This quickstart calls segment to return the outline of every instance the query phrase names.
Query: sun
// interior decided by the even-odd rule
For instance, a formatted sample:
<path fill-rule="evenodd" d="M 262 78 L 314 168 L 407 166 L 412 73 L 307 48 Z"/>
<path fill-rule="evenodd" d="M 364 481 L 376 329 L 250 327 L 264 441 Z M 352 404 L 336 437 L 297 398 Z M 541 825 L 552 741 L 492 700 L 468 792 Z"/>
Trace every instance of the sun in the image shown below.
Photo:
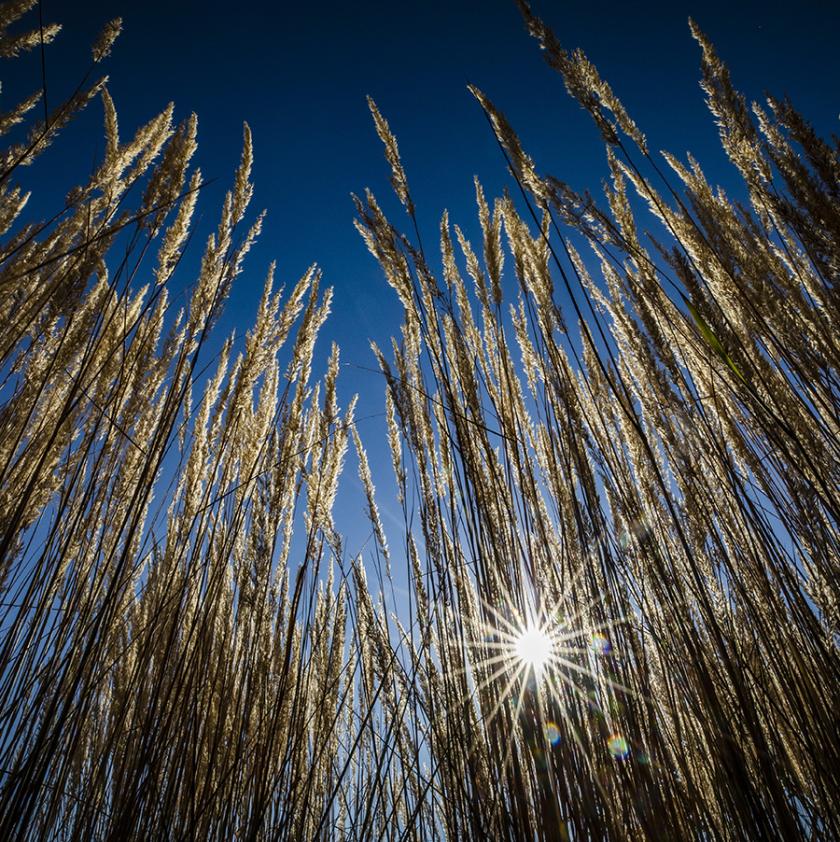
<path fill-rule="evenodd" d="M 532 668 L 539 674 L 552 656 L 553 644 L 551 637 L 537 625 L 530 624 L 515 638 L 514 651 L 518 659 L 525 665 Z"/>

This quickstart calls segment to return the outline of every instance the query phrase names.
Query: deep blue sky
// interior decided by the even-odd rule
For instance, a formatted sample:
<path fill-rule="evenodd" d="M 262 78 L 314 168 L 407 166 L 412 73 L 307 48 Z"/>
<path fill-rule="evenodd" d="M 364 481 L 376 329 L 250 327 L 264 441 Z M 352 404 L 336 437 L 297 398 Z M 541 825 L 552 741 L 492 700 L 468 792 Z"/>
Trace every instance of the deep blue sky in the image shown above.
<path fill-rule="evenodd" d="M 389 194 L 388 173 L 364 100 L 371 93 L 397 134 L 427 246 L 435 241 L 439 215 L 444 206 L 468 232 L 475 232 L 472 176 L 477 173 L 491 197 L 509 182 L 498 149 L 465 83 L 475 82 L 505 111 L 541 170 L 596 192 L 605 172 L 603 149 L 588 118 L 572 103 L 523 27 L 513 0 L 422 2 L 223 3 L 216 0 L 43 2 L 44 18 L 64 23 L 64 30 L 47 53 L 47 79 L 53 104 L 71 92 L 88 62 L 88 47 L 108 18 L 122 15 L 125 29 L 106 65 L 124 137 L 174 99 L 179 119 L 194 110 L 199 115 L 199 148 L 195 161 L 218 182 L 201 196 L 202 232 L 213 224 L 241 148 L 241 122 L 249 121 L 255 138 L 255 212 L 265 206 L 269 212 L 263 235 L 233 293 L 221 330 L 235 327 L 241 337 L 253 319 L 268 261 L 277 258 L 279 280 L 291 283 L 315 260 L 324 268 L 326 283 L 335 287 L 334 311 L 320 347 L 326 353 L 330 338 L 340 342 L 343 360 L 370 365 L 369 337 L 384 344 L 398 328 L 400 313 L 395 299 L 353 227 L 350 193 L 371 186 L 395 220 L 405 219 Z M 582 46 L 614 88 L 656 149 L 666 148 L 680 155 L 690 148 L 714 179 L 729 183 L 715 129 L 699 88 L 699 52 L 688 31 L 686 19 L 691 13 L 716 44 L 740 88 L 753 99 L 765 91 L 788 93 L 823 133 L 840 128 L 840 74 L 835 56 L 840 4 L 825 2 L 562 3 L 542 0 L 534 5 L 567 47 Z M 68 162 L 79 156 L 85 169 L 100 146 L 101 105 L 94 103 L 85 117 L 24 181 L 37 189 L 32 209 L 45 213 L 57 206 L 65 188 L 76 180 Z M 3 109 L 40 85 L 40 63 L 33 56 L 3 68 Z M 342 392 L 367 391 L 360 413 L 381 410 L 383 388 L 374 375 L 346 370 Z M 367 426 L 370 450 L 384 428 L 380 419 Z M 375 451 L 373 463 L 384 468 L 387 460 Z M 195 239 L 196 258 L 206 233 Z M 388 474 L 376 471 L 380 486 Z"/>

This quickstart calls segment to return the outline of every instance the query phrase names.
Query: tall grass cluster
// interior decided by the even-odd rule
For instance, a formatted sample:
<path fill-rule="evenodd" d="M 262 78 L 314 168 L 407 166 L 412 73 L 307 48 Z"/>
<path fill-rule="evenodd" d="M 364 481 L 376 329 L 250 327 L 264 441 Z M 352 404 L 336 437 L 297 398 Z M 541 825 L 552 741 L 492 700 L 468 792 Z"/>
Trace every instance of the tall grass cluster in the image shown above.
<path fill-rule="evenodd" d="M 697 160 L 652 155 L 643 134 L 582 52 L 568 52 L 522 1 L 523 18 L 570 94 L 601 130 L 611 175 L 603 203 L 540 171 L 489 97 L 472 89 L 512 175 L 510 193 L 490 201 L 475 182 L 480 243 L 474 246 L 444 212 L 434 256 L 424 245 L 396 139 L 374 103 L 369 103 L 410 233 L 390 221 L 371 191 L 356 199 L 357 227 L 403 306 L 404 321 L 390 349 L 373 348 L 383 378 L 389 447 L 405 529 L 386 538 L 354 406 L 338 402 L 339 350 L 333 346 L 323 378 L 313 377 L 317 337 L 332 301 L 315 266 L 286 293 L 269 270 L 255 323 L 242 344 L 207 340 L 263 219 L 250 213 L 252 148 L 247 125 L 240 163 L 182 308 L 169 289 L 184 256 L 204 181 L 192 164 L 197 117 L 176 123 L 172 105 L 125 140 L 100 67 L 121 27 L 115 20 L 95 45 L 90 69 L 70 99 L 47 113 L 40 90 L 0 117 L 0 133 L 9 136 L 0 169 L 0 839 L 830 840 L 840 838 L 840 584 L 840 345 L 840 147 L 821 139 L 787 100 L 747 105 L 705 35 L 691 23 L 702 57 L 702 84 L 726 154 L 744 183 L 742 202 L 709 185 Z M 26 222 L 26 195 L 15 181 L 77 113 L 97 99 L 105 110 L 105 155 L 49 220 Z M 366 555 L 349 556 L 332 514 L 342 468 L 354 448 L 372 533 Z M 44 48 L 59 28 L 30 22 L 34 0 L 0 7 L 0 56 Z"/>

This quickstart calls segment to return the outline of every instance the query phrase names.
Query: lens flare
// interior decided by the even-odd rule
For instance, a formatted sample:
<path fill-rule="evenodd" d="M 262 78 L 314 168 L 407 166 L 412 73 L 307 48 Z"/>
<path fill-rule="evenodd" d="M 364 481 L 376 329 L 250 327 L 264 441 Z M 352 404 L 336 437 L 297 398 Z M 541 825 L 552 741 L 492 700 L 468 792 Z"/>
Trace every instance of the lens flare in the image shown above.
<path fill-rule="evenodd" d="M 559 728 L 556 723 L 550 721 L 545 724 L 544 732 L 546 740 L 553 746 L 555 746 L 560 742 L 561 736 Z"/>
<path fill-rule="evenodd" d="M 612 756 L 617 759 L 625 759 L 629 754 L 630 748 L 627 740 L 622 736 L 618 734 L 613 734 L 608 738 L 607 743 L 608 749 Z"/>
<path fill-rule="evenodd" d="M 597 655 L 606 655 L 610 653 L 612 648 L 609 640 L 603 633 L 595 633 L 591 635 L 590 647 Z"/>

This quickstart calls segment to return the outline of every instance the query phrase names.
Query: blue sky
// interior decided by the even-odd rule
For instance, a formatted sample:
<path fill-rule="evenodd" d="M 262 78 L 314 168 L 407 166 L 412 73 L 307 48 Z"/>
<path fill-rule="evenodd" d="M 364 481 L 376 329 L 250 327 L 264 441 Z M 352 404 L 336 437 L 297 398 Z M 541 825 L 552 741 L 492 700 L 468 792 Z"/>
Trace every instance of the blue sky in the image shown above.
<path fill-rule="evenodd" d="M 53 105 L 71 92 L 88 64 L 88 48 L 104 23 L 119 13 L 124 19 L 124 31 L 106 65 L 124 137 L 174 99 L 179 119 L 194 110 L 199 116 L 199 149 L 195 159 L 207 176 L 220 179 L 203 193 L 199 206 L 204 215 L 193 245 L 195 262 L 239 158 L 242 120 L 250 122 L 255 142 L 255 210 L 269 209 L 264 232 L 232 294 L 219 331 L 243 334 L 252 322 L 269 260 L 278 259 L 278 280 L 291 284 L 316 260 L 335 291 L 333 314 L 319 344 L 325 361 L 330 339 L 341 344 L 343 361 L 370 366 L 369 338 L 386 345 L 399 326 L 400 307 L 353 227 L 350 194 L 371 186 L 395 221 L 405 219 L 388 186 L 388 172 L 364 100 L 371 93 L 397 134 L 427 246 L 435 241 L 441 210 L 448 208 L 453 220 L 475 236 L 472 176 L 479 175 L 491 197 L 510 184 L 497 147 L 466 83 L 475 82 L 506 113 L 541 170 L 596 193 L 606 170 L 603 148 L 590 121 L 568 97 L 525 30 L 513 0 L 286 4 L 259 2 L 232 5 L 214 0 L 43 2 L 44 19 L 60 21 L 65 29 L 47 53 L 47 82 Z M 733 185 L 699 87 L 699 52 L 685 22 L 690 13 L 713 40 L 741 90 L 754 99 L 765 90 L 790 96 L 822 133 L 840 130 L 840 73 L 835 57 L 840 5 L 826 2 L 563 3 L 544 0 L 533 5 L 567 47 L 582 46 L 612 85 L 655 148 L 696 155 L 712 180 Z M 23 181 L 35 190 L 31 212 L 45 215 L 58 206 L 64 190 L 76 180 L 68 161 L 77 158 L 86 169 L 101 146 L 101 107 L 95 102 Z M 32 55 L 3 69 L 3 109 L 40 86 L 40 61 Z M 362 391 L 361 415 L 382 410 L 382 383 L 375 375 L 348 368 L 343 372 L 342 397 Z M 382 440 L 384 421 L 376 418 L 359 428 L 368 445 L 377 486 L 389 486 L 390 463 L 374 442 Z"/>

